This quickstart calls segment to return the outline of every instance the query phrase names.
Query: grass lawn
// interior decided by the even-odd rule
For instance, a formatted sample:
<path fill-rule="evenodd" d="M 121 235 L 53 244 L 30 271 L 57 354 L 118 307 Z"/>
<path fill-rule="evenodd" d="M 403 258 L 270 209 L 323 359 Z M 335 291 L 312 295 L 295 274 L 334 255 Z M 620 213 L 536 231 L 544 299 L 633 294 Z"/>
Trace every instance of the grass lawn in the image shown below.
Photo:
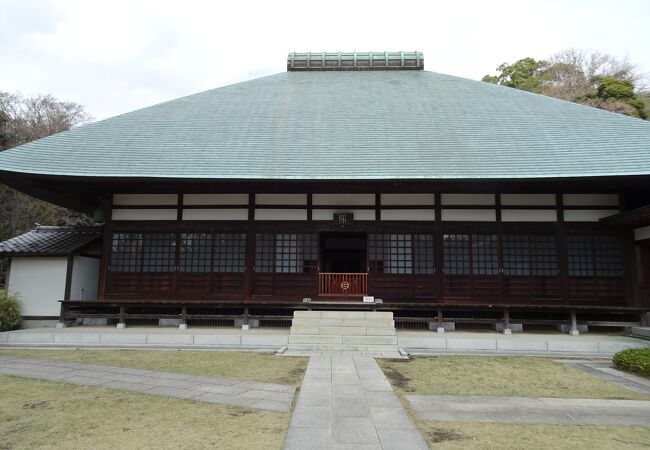
<path fill-rule="evenodd" d="M 142 369 L 184 373 L 192 375 L 217 376 L 300 386 L 309 358 L 301 357 L 285 357 L 249 352 L 186 351 L 130 350 L 73 350 L 1 349 L 0 355 L 7 355 L 92 364 L 100 364 Z"/>
<path fill-rule="evenodd" d="M 14 377 L 0 376 L 0 449 L 30 449 L 34 448 L 55 449 L 116 449 L 168 448 L 201 449 L 207 448 L 224 449 L 281 449 L 290 419 L 290 414 L 264 411 L 110 390 Z"/>
<path fill-rule="evenodd" d="M 616 449 L 641 449 L 650 447 L 650 427 L 589 426 L 583 425 L 541 425 L 485 423 L 447 422 L 421 421 L 417 425 L 430 446 L 434 449 L 545 449 L 601 449 L 605 450 Z"/>
<path fill-rule="evenodd" d="M 527 397 L 630 399 L 649 399 L 649 397 L 619 387 L 546 358 L 511 356 L 438 356 L 436 357 L 416 357 L 409 360 L 378 360 L 379 365 L 397 390 L 403 394 L 503 396 Z"/>
<path fill-rule="evenodd" d="M 377 360 L 380 366 L 400 395 L 413 394 L 506 396 L 586 398 L 648 399 L 642 395 L 618 387 L 549 359 L 529 357 L 455 356 L 439 356 L 435 357 L 417 357 L 410 360 Z M 582 448 L 597 449 L 637 449 L 650 447 L 650 427 L 626 427 L 570 425 L 544 425 L 427 421 L 417 418 L 407 401 L 402 401 L 430 446 L 435 449 L 520 449 L 524 448 L 537 449 L 545 448 L 570 449 Z"/>

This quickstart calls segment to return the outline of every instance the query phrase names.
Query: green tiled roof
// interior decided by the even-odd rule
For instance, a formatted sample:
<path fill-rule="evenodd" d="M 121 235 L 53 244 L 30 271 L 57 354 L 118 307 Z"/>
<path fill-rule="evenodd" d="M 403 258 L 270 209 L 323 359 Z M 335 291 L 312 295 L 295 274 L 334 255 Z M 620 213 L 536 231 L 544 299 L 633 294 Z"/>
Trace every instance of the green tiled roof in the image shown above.
<path fill-rule="evenodd" d="M 650 175 L 650 122 L 504 87 L 425 71 L 287 72 L 204 92 L 129 113 L 59 134 L 0 153 L 0 171 L 73 176 L 190 178 L 203 179 L 319 179 L 323 180 L 438 179 L 488 179 L 636 175 Z"/>

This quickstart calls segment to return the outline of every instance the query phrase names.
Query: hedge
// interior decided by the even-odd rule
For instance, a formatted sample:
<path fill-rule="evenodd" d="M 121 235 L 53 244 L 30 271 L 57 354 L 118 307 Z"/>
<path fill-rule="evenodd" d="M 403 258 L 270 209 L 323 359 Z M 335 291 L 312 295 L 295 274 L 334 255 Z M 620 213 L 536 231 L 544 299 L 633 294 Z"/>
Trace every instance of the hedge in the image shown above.
<path fill-rule="evenodd" d="M 650 378 L 650 348 L 635 348 L 621 351 L 615 354 L 613 358 L 613 361 L 616 367 L 620 369 L 638 374 L 648 378 Z"/>
<path fill-rule="evenodd" d="M 7 331 L 15 329 L 20 326 L 21 318 L 21 306 L 17 297 L 9 294 L 4 290 L 0 290 L 0 331 Z"/>

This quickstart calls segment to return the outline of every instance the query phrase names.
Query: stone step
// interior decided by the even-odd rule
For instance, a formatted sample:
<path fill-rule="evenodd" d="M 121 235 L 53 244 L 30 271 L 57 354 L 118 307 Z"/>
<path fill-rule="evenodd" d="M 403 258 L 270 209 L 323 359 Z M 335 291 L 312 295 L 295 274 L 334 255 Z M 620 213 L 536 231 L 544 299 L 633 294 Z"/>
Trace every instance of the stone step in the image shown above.
<path fill-rule="evenodd" d="M 302 326 L 292 326 L 290 329 L 290 335 L 337 335 L 378 336 L 392 336 L 396 335 L 396 331 L 394 327 L 357 327 L 351 326 L 347 327 L 311 326 L 306 327 Z"/>
<path fill-rule="evenodd" d="M 350 311 L 295 311 L 288 341 L 288 348 L 292 350 L 341 350 L 387 352 L 398 352 L 397 339 L 392 312 Z"/>
<path fill-rule="evenodd" d="M 393 312 L 359 311 L 294 311 L 294 318 L 362 318 L 393 319 Z"/>
<path fill-rule="evenodd" d="M 631 330 L 631 336 L 637 338 L 643 339 L 650 340 L 650 327 L 632 327 Z"/>
<path fill-rule="evenodd" d="M 394 321 L 391 319 L 379 319 L 375 318 L 371 319 L 367 318 L 298 318 L 294 317 L 292 321 L 292 326 L 303 327 L 372 327 L 377 328 L 394 327 Z"/>
<path fill-rule="evenodd" d="M 397 336 L 358 336 L 336 335 L 320 335 L 290 335 L 288 339 L 289 344 L 334 344 L 357 345 L 385 345 L 383 346 L 397 345 Z"/>
<path fill-rule="evenodd" d="M 353 351 L 357 352 L 361 351 L 376 352 L 391 352 L 398 353 L 399 349 L 398 346 L 375 345 L 362 345 L 328 344 L 293 344 L 289 348 L 294 351 Z"/>

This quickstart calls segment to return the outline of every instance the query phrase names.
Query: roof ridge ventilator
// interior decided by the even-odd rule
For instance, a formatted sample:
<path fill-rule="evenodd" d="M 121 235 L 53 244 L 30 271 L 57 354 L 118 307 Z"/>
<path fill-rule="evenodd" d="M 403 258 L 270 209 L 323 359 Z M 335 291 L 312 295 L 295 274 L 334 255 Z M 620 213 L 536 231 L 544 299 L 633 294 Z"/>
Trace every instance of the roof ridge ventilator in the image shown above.
<path fill-rule="evenodd" d="M 422 52 L 417 51 L 411 52 L 384 52 L 292 52 L 288 54 L 287 65 L 287 71 L 356 71 L 379 70 L 424 70 L 424 58 Z"/>

